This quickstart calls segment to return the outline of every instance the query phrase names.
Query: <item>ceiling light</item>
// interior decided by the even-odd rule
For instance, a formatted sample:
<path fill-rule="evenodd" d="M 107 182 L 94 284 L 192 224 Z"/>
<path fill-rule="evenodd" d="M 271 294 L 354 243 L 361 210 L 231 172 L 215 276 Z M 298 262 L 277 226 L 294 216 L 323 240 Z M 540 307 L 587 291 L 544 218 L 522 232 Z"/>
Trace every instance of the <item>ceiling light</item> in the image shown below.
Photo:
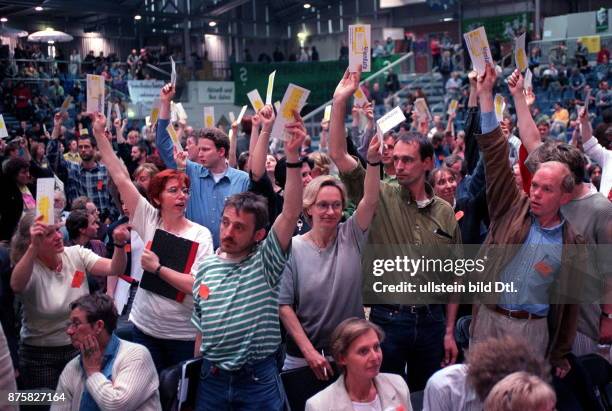
<path fill-rule="evenodd" d="M 448 18 L 443 18 L 443 20 L 441 21 L 445 22 L 449 22 L 453 21 L 453 18 L 451 17 L 446 17 Z"/>
<path fill-rule="evenodd" d="M 141 15 L 135 15 L 134 18 L 136 20 L 140 20 L 142 19 Z"/>
<path fill-rule="evenodd" d="M 0 22 L 4 22 L 3 23 L 8 21 L 8 19 L 4 17 L 2 17 L 1 19 L 0 17 Z"/>
<path fill-rule="evenodd" d="M 43 11 L 43 7 L 39 6 L 36 6 L 35 9 L 37 11 Z"/>
<path fill-rule="evenodd" d="M 211 27 L 214 27 L 218 24 L 214 21 L 211 21 L 207 24 Z"/>
<path fill-rule="evenodd" d="M 307 9 L 311 8 L 311 4 L 307 3 L 303 4 L 303 6 L 306 10 Z"/>

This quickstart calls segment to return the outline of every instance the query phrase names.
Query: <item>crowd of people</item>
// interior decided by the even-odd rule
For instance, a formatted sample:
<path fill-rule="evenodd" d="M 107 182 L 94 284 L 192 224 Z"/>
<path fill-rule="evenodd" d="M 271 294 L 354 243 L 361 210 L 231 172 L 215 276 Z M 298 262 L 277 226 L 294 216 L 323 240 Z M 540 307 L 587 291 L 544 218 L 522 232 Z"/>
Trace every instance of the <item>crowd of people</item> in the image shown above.
<path fill-rule="evenodd" d="M 290 401 L 280 376 L 304 370 L 305 409 L 412 410 L 412 393 L 423 391 L 423 410 L 604 410 L 599 388 L 611 381 L 612 302 L 604 298 L 612 261 L 605 247 L 612 243 L 612 112 L 603 93 L 591 93 L 594 103 L 571 114 L 557 106 L 551 120 L 544 118 L 533 90 L 525 88 L 523 74 L 516 70 L 503 81 L 492 65 L 482 73 L 469 73 L 455 112 L 431 117 L 413 107 L 419 92 L 401 106 L 409 119 L 382 136 L 375 123 L 386 111 L 373 86 L 363 107 L 353 102 L 362 73 L 346 71 L 335 89 L 330 119 L 322 122 L 320 136 L 309 136 L 298 111 L 284 127 L 284 143 L 270 139 L 277 114 L 270 104 L 232 125 L 229 134 L 219 128 L 194 129 L 188 122 L 171 120 L 175 87 L 169 84 L 161 89 L 158 122 L 141 130 L 137 123 L 102 113 L 81 113 L 82 90 L 67 111 L 59 107 L 64 98 L 47 98 L 53 120 L 50 134 L 33 112 L 22 112 L 20 128 L 0 144 L 2 159 L 0 226 L 1 303 L 0 387 L 8 389 L 50 389 L 66 398 L 51 405 L 53 410 L 104 409 L 161 410 L 160 380 L 165 371 L 195 357 L 202 358 L 194 405 L 197 410 L 244 409 L 283 410 Z M 475 245 L 480 256 L 491 247 L 513 244 L 487 263 L 487 276 L 516 284 L 517 291 L 479 297 L 468 304 L 450 298 L 443 303 L 375 304 L 364 308 L 362 282 L 373 248 L 401 250 L 404 256 L 420 259 L 414 246 L 430 246 L 438 250 L 460 244 Z M 54 224 L 36 218 L 37 178 L 55 178 Z M 590 303 L 574 297 L 586 272 L 600 282 Z M 501 120 L 495 115 L 495 92 L 509 96 Z M 144 60 L 133 50 L 129 72 Z M 319 151 L 311 150 L 312 140 L 319 138 Z M 606 91 L 607 77 L 600 82 L 600 91 Z M 605 343 L 607 360 L 598 355 Z"/>

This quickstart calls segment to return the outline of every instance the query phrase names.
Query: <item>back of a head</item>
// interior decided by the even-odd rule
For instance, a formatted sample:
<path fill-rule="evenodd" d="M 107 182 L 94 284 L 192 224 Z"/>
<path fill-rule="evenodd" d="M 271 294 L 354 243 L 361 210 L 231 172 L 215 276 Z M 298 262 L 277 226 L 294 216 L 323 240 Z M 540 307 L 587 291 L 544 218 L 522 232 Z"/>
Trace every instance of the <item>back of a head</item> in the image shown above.
<path fill-rule="evenodd" d="M 556 395 L 552 387 L 540 378 L 522 371 L 510 374 L 497 383 L 491 391 L 484 402 L 484 411 L 551 411 L 555 409 L 556 399 Z"/>
<path fill-rule="evenodd" d="M 547 141 L 539 146 L 529 154 L 525 162 L 526 166 L 533 174 L 543 162 L 555 161 L 566 165 L 570 171 L 575 184 L 579 184 L 585 181 L 586 173 L 586 168 L 587 162 L 583 154 L 575 147 L 566 143 L 551 141 Z"/>
<path fill-rule="evenodd" d="M 495 384 L 508 375 L 521 370 L 537 376 L 545 380 L 549 380 L 549 364 L 529 346 L 525 340 L 510 337 L 498 338 L 500 339 L 490 338 L 471 347 L 468 357 L 468 374 L 467 378 L 481 400 L 485 399 Z"/>

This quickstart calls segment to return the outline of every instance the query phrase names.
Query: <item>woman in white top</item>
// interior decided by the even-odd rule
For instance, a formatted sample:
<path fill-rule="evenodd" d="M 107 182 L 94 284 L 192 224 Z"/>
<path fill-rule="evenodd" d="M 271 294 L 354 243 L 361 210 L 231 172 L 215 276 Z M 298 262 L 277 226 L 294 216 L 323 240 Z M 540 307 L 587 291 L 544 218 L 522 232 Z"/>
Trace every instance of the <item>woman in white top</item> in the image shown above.
<path fill-rule="evenodd" d="M 184 215 L 189 196 L 189 179 L 186 174 L 176 170 L 164 170 L 151 179 L 148 190 L 149 203 L 138 191 L 126 170 L 114 152 L 105 131 L 106 120 L 104 115 L 96 112 L 93 116 L 93 130 L 102 159 L 119 191 L 122 200 L 129 213 L 131 224 L 146 245 L 152 241 L 156 230 L 160 229 L 199 244 L 190 276 L 160 265 L 158 256 L 146 248 L 143 252 L 141 263 L 143 270 L 158 274 L 160 278 L 185 295 L 181 302 L 164 297 L 140 287 L 137 292 L 132 307 L 129 319 L 134 325 L 133 341 L 144 345 L 149 349 L 158 372 L 170 366 L 193 357 L 196 331 L 190 320 L 193 307 L 192 291 L 194 278 L 200 261 L 213 252 L 212 238 L 208 229 L 187 219 Z M 177 163 L 185 162 L 186 152 L 176 153 Z"/>
<path fill-rule="evenodd" d="M 10 282 L 14 292 L 20 294 L 23 307 L 23 318 L 19 351 L 19 369 L 22 382 L 21 389 L 47 388 L 55 389 L 60 375 L 64 367 L 78 352 L 73 348 L 65 331 L 70 312 L 69 303 L 82 295 L 89 294 L 89 290 L 86 273 L 98 276 L 117 275 L 125 270 L 126 262 L 126 254 L 123 247 L 130 235 L 126 228 L 114 231 L 113 241 L 116 245 L 112 259 L 103 258 L 80 246 L 64 247 L 62 236 L 58 225 L 43 225 L 40 218 L 34 221 L 34 210 L 24 214 L 11 244 L 11 260 L 15 263 Z"/>
<path fill-rule="evenodd" d="M 401 409 L 408 411 L 412 410 L 408 386 L 400 375 L 379 372 L 382 361 L 382 353 L 380 345 L 385 333 L 378 326 L 363 319 L 349 318 L 341 323 L 333 332 L 331 342 L 332 352 L 337 363 L 343 370 L 343 374 L 331 385 L 308 400 L 305 407 L 305 411 L 381 411 L 391 409 L 396 410 Z"/>

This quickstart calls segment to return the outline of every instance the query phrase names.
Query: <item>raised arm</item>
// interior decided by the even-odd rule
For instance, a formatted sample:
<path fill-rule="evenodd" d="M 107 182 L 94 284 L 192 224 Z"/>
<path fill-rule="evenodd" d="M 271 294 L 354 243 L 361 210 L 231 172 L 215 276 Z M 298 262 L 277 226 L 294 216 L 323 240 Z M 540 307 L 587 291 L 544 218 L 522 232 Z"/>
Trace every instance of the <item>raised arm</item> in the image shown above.
<path fill-rule="evenodd" d="M 363 133 L 362 134 L 360 140 L 360 145 L 357 150 L 361 158 L 367 158 L 368 149 L 371 141 L 375 134 L 374 127 L 374 117 L 373 106 L 371 102 L 367 102 L 363 107 L 363 111 L 367 119 L 367 123 Z"/>
<path fill-rule="evenodd" d="M 273 108 L 268 105 L 263 108 L 253 118 L 257 117 L 257 130 L 259 127 L 259 123 L 261 123 L 262 127 L 261 133 L 257 132 L 258 136 L 256 143 L 250 153 L 251 165 L 251 174 L 254 181 L 259 181 L 266 173 L 266 167 L 265 167 L 268 151 L 270 134 L 275 120 Z M 253 141 L 253 136 L 251 142 Z"/>
<path fill-rule="evenodd" d="M 230 167 L 237 168 L 237 141 L 238 125 L 235 121 L 230 127 L 229 139 L 230 143 L 228 159 Z"/>
<path fill-rule="evenodd" d="M 160 156 L 162 160 L 168 168 L 176 169 L 176 164 L 173 157 L 173 148 L 174 144 L 167 132 L 166 127 L 170 119 L 171 105 L 171 101 L 175 93 L 174 87 L 170 84 L 166 84 L 161 90 L 160 95 L 160 108 L 158 122 L 156 128 L 156 145 Z"/>
<path fill-rule="evenodd" d="M 91 274 L 98 276 L 116 276 L 124 273 L 127 265 L 127 254 L 125 250 L 125 246 L 129 240 L 130 234 L 126 224 L 115 228 L 113 232 L 113 241 L 115 245 L 112 259 L 105 258 L 101 258 L 95 263 L 91 269 Z"/>
<path fill-rule="evenodd" d="M 103 162 L 106 166 L 109 174 L 119 191 L 121 198 L 130 214 L 133 215 L 139 200 L 141 196 L 134 184 L 133 184 L 127 171 L 124 167 L 122 163 L 113 150 L 111 144 L 105 131 L 106 117 L 101 113 L 95 113 L 91 115 L 93 126 L 93 133 Z"/>
<path fill-rule="evenodd" d="M 334 92 L 330 122 L 330 131 L 329 152 L 330 156 L 340 171 L 346 173 L 354 169 L 357 165 L 357 161 L 348 155 L 344 121 L 346 113 L 346 108 L 348 101 L 353 95 L 359 85 L 361 71 L 360 67 L 356 73 L 350 73 L 347 69 Z"/>
<path fill-rule="evenodd" d="M 603 168 L 612 166 L 612 151 L 605 148 L 601 145 L 593 135 L 592 128 L 587 112 L 582 108 L 579 118 L 584 151 L 588 156 L 599 164 Z M 606 195 L 609 193 L 604 193 L 602 194 Z"/>
<path fill-rule="evenodd" d="M 256 114 L 251 117 L 251 122 L 252 124 L 251 129 L 251 133 L 249 143 L 249 157 L 248 159 L 249 169 L 252 173 L 252 156 L 254 152 L 259 136 L 261 120 L 258 114 Z"/>
<path fill-rule="evenodd" d="M 296 225 L 302 209 L 302 195 L 301 164 L 299 155 L 302 143 L 306 136 L 306 132 L 303 121 L 298 112 L 294 111 L 294 115 L 295 121 L 286 125 L 285 128 L 291 137 L 285 143 L 285 149 L 287 164 L 287 179 L 286 179 L 284 200 L 282 212 L 277 218 L 272 227 L 278 239 L 280 245 L 283 251 L 287 251 Z M 270 114 L 274 119 L 274 113 Z"/>
<path fill-rule="evenodd" d="M 55 173 L 60 175 L 65 174 L 63 169 L 67 168 L 66 162 L 60 150 L 60 146 L 58 141 L 61 131 L 61 127 L 64 119 L 62 113 L 59 112 L 54 115 L 54 125 L 46 151 L 47 158 L 52 169 Z"/>
<path fill-rule="evenodd" d="M 532 117 L 527 101 L 524 94 L 524 90 L 523 77 L 517 68 L 508 79 L 508 86 L 514 100 L 518 126 L 521 140 L 528 152 L 535 150 L 541 143 L 540 135 L 536 124 Z"/>
<path fill-rule="evenodd" d="M 33 226 L 30 227 L 30 244 L 25 253 L 16 264 L 10 278 L 10 286 L 15 293 L 21 293 L 26 289 L 31 277 L 35 261 L 37 257 L 43 240 L 45 236 L 49 235 L 51 231 L 55 231 L 55 227 L 46 225 L 41 223 L 43 217 L 38 217 Z"/>
<path fill-rule="evenodd" d="M 381 157 L 380 153 L 381 137 L 377 134 L 371 141 L 367 153 L 367 167 L 364 185 L 364 195 L 359 203 L 355 212 L 358 226 L 363 231 L 367 230 L 371 223 L 377 208 L 379 199 L 380 171 Z"/>
<path fill-rule="evenodd" d="M 482 135 L 477 138 L 481 148 L 485 164 L 487 195 L 489 214 L 492 220 L 499 217 L 508 210 L 520 194 L 514 182 L 514 177 L 508 160 L 509 154 L 509 148 L 496 119 L 494 111 L 493 88 L 496 81 L 496 75 L 495 68 L 491 65 L 487 65 L 485 75 L 478 77 L 478 90 L 480 106 Z"/>

